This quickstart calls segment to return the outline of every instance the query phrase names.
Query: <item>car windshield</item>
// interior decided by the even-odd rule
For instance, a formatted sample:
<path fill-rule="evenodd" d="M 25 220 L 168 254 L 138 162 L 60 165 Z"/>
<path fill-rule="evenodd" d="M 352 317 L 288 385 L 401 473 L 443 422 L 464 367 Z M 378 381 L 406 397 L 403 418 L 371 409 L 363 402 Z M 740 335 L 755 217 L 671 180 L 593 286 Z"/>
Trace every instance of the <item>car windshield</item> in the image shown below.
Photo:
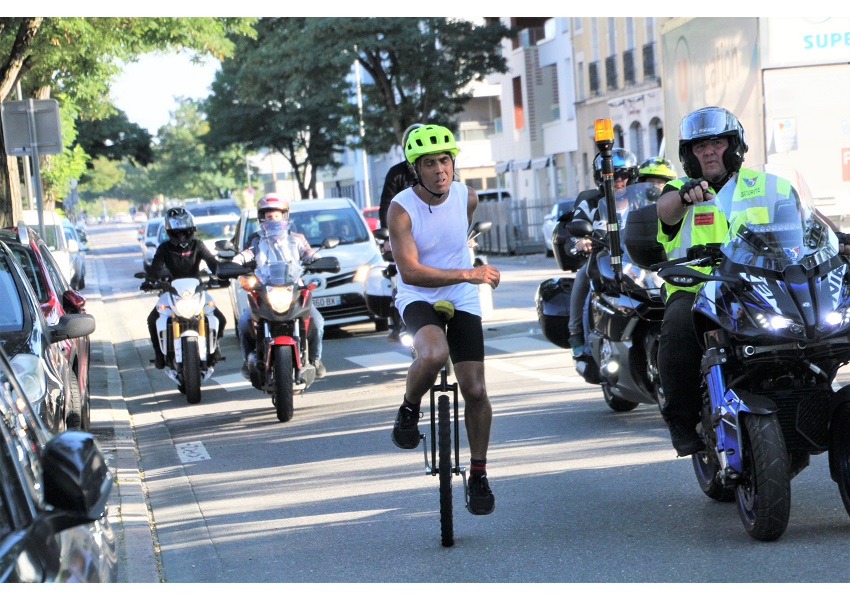
<path fill-rule="evenodd" d="M 145 237 L 155 237 L 162 222 L 161 218 L 156 220 L 151 220 L 147 222 L 146 227 Z"/>
<path fill-rule="evenodd" d="M 217 221 L 216 222 L 196 223 L 196 229 L 195 238 L 202 241 L 207 240 L 229 239 L 233 236 L 237 222 Z"/>
<path fill-rule="evenodd" d="M 23 309 L 15 282 L 6 260 L 0 258 L 0 304 L 3 308 L 0 312 L 0 332 L 20 331 L 23 327 Z"/>
<path fill-rule="evenodd" d="M 189 204 L 185 204 L 185 209 L 189 211 L 194 217 L 211 216 L 220 216 L 232 214 L 234 218 L 238 218 L 240 214 L 240 209 L 236 202 L 227 202 L 212 201 Z"/>
<path fill-rule="evenodd" d="M 352 206 L 332 209 L 291 212 L 290 216 L 293 231 L 303 234 L 311 246 L 315 248 L 320 247 L 324 239 L 330 237 L 337 237 L 340 241 L 340 245 L 366 242 L 370 237 L 360 217 Z M 256 218 L 246 220 L 244 240 L 247 240 L 250 235 L 256 231 L 258 226 Z"/>

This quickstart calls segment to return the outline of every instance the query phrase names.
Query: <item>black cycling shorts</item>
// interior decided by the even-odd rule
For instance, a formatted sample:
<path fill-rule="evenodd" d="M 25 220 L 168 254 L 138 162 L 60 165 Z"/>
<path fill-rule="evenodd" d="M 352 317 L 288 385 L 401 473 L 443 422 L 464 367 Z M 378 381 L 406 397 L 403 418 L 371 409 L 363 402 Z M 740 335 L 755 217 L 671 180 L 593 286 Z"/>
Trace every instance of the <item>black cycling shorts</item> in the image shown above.
<path fill-rule="evenodd" d="M 446 324 L 430 303 L 423 301 L 415 301 L 408 305 L 404 311 L 403 320 L 408 333 L 414 335 L 421 327 L 431 324 L 445 330 L 451 359 L 455 364 L 467 361 L 484 362 L 484 351 L 483 330 L 481 317 L 467 312 L 456 310 L 452 319 Z"/>

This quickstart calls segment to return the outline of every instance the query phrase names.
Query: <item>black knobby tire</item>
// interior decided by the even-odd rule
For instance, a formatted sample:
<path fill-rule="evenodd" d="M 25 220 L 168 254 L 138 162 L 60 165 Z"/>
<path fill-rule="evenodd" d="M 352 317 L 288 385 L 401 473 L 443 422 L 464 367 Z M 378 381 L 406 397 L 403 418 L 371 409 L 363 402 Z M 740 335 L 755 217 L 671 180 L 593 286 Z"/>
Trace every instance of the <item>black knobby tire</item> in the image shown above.
<path fill-rule="evenodd" d="M 738 416 L 742 421 L 742 456 L 743 472 L 740 482 L 735 489 L 738 512 L 746 530 L 750 536 L 761 541 L 772 541 L 778 539 L 786 529 L 790 514 L 790 479 L 789 460 L 777 414 L 761 415 L 746 413 Z"/>
<path fill-rule="evenodd" d="M 732 502 L 735 498 L 735 488 L 731 485 L 725 485 L 717 480 L 717 474 L 719 470 L 719 464 L 714 454 L 714 450 L 710 448 L 705 451 L 694 453 L 692 456 L 692 461 L 695 474 L 701 489 L 708 497 L 721 502 Z"/>
<path fill-rule="evenodd" d="M 67 429 L 83 429 L 83 409 L 78 380 L 75 374 L 72 371 L 69 375 L 66 398 L 66 416 L 65 420 Z"/>
<path fill-rule="evenodd" d="M 442 393 L 438 398 L 438 447 L 439 461 L 438 472 L 439 478 L 440 500 L 441 539 L 443 547 L 449 547 L 454 545 L 453 530 L 452 484 L 452 454 L 451 431 L 451 416 L 449 396 Z"/>
<path fill-rule="evenodd" d="M 832 419 L 831 431 L 832 437 L 829 453 L 832 475 L 836 482 L 846 511 L 850 515 L 850 404 L 845 403 L 838 407 Z"/>
<path fill-rule="evenodd" d="M 637 407 L 639 403 L 630 402 L 611 392 L 609 386 L 603 383 L 602 386 L 603 396 L 607 405 L 613 410 L 617 412 L 628 412 L 633 410 Z"/>
<path fill-rule="evenodd" d="M 183 391 L 189 404 L 198 404 L 201 400 L 201 380 L 199 350 L 197 338 L 183 338 L 182 343 L 182 383 Z"/>
<path fill-rule="evenodd" d="M 293 413 L 293 382 L 292 355 L 289 347 L 281 346 L 275 346 L 272 351 L 273 353 L 273 376 L 274 380 L 273 391 L 273 402 L 275 406 L 277 417 L 280 422 L 287 422 L 292 419 Z"/>

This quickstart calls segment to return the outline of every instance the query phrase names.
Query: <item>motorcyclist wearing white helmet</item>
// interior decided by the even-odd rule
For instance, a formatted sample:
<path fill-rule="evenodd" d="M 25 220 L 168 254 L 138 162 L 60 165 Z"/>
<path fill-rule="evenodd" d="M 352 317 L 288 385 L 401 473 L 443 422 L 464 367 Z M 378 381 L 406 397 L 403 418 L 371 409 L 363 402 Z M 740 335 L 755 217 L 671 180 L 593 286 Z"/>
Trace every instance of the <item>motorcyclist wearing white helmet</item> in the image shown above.
<path fill-rule="evenodd" d="M 320 257 L 318 252 L 311 247 L 303 235 L 290 230 L 289 211 L 289 202 L 274 194 L 269 194 L 262 197 L 257 203 L 257 215 L 259 226 L 264 232 L 262 236 L 256 231 L 249 239 L 247 248 L 232 259 L 236 263 L 254 267 L 260 266 L 271 250 L 267 245 L 274 242 L 275 250 L 283 255 L 287 261 L 295 262 L 300 266 L 310 263 Z M 311 303 L 310 316 L 310 327 L 308 331 L 309 354 L 308 359 L 316 369 L 316 378 L 325 377 L 326 369 L 321 360 L 324 320 L 318 309 Z M 240 316 L 237 325 L 244 362 L 242 369 L 242 376 L 249 380 L 251 362 L 255 360 L 256 336 L 255 328 L 251 322 L 250 309 L 246 308 Z"/>

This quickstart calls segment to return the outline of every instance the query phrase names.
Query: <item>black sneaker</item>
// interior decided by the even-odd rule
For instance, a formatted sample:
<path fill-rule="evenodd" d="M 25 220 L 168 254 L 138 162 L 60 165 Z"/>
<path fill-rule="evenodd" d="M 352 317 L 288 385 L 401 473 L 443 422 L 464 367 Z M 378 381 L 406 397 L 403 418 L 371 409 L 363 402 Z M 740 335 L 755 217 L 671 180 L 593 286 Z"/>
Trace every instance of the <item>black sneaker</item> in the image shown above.
<path fill-rule="evenodd" d="M 494 496 L 491 491 L 486 476 L 477 477 L 475 476 L 470 476 L 468 484 L 468 490 L 469 498 L 467 507 L 469 512 L 474 515 L 486 515 L 493 512 L 495 503 Z"/>
<path fill-rule="evenodd" d="M 161 353 L 156 353 L 154 362 L 155 364 L 155 368 L 158 369 L 164 369 L 165 365 L 165 356 Z"/>
<path fill-rule="evenodd" d="M 419 445 L 420 437 L 420 433 L 418 427 L 418 423 L 421 413 L 417 410 L 404 406 L 399 408 L 392 432 L 391 439 L 396 446 L 402 449 L 414 449 Z"/>
<path fill-rule="evenodd" d="M 679 420 L 671 420 L 667 423 L 670 431 L 672 443 L 679 457 L 683 457 L 692 455 L 706 448 L 703 440 L 696 430 L 695 426 L 692 426 Z"/>

